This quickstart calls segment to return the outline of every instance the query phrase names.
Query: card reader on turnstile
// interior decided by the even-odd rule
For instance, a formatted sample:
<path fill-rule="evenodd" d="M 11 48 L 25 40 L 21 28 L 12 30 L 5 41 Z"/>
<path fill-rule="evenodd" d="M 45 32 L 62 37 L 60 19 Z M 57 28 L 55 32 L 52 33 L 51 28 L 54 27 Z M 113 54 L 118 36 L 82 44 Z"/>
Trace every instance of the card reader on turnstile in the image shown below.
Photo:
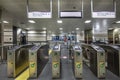
<path fill-rule="evenodd" d="M 74 70 L 75 78 L 82 78 L 82 72 L 83 68 L 82 59 L 82 48 L 78 45 L 76 45 L 73 47 L 74 51 L 74 55 L 73 53 L 74 57 L 74 63 L 73 61 L 74 64 L 74 68 L 73 66 Z"/>
<path fill-rule="evenodd" d="M 53 47 L 52 56 L 52 78 L 60 78 L 60 45 L 56 45 Z"/>

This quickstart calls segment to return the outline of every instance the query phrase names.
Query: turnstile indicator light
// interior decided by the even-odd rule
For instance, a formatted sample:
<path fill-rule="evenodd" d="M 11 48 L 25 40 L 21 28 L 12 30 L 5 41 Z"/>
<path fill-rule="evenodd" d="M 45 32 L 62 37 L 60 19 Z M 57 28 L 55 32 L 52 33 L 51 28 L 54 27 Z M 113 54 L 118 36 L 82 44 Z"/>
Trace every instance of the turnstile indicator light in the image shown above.
<path fill-rule="evenodd" d="M 9 53 L 10 56 L 12 53 Z"/>
<path fill-rule="evenodd" d="M 103 56 L 103 53 L 101 53 L 101 56 Z"/>
<path fill-rule="evenodd" d="M 105 64 L 104 62 L 100 62 L 100 67 L 103 68 L 104 68 Z"/>
<path fill-rule="evenodd" d="M 54 64 L 54 68 L 57 68 L 57 65 L 59 64 Z"/>
<path fill-rule="evenodd" d="M 32 69 L 35 65 L 35 63 L 31 64 L 31 65 Z"/>
<path fill-rule="evenodd" d="M 34 53 L 31 53 L 31 55 L 34 55 Z"/>
<path fill-rule="evenodd" d="M 78 57 L 80 54 L 78 51 L 77 53 Z"/>
<path fill-rule="evenodd" d="M 76 63 L 76 67 L 78 68 L 81 68 L 81 63 Z"/>
<path fill-rule="evenodd" d="M 58 55 L 56 54 L 58 53 L 54 53 L 54 56 Z"/>

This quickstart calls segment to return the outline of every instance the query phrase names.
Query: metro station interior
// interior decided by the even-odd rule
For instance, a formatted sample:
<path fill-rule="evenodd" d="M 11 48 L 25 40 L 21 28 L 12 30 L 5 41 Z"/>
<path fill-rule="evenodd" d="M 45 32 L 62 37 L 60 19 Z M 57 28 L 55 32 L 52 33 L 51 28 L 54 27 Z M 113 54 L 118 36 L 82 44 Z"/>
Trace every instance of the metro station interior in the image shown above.
<path fill-rule="evenodd" d="M 120 22 L 120 0 L 0 0 L 0 80 L 120 80 Z"/>

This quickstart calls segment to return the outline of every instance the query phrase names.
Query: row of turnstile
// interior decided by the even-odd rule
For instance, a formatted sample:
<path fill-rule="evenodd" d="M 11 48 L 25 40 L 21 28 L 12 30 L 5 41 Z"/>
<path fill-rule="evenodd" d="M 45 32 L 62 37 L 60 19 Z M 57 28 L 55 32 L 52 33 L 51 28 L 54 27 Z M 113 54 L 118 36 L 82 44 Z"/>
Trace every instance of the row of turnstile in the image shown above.
<path fill-rule="evenodd" d="M 73 71 L 75 78 L 82 78 L 83 70 L 83 63 L 87 64 L 88 66 L 95 75 L 99 78 L 105 78 L 106 76 L 106 69 L 110 70 L 110 71 L 119 76 L 120 76 L 120 46 L 118 45 L 115 46 L 111 45 L 92 45 L 84 44 L 80 45 L 76 44 L 70 47 L 69 55 L 69 58 L 72 62 Z M 29 70 L 30 78 L 37 78 L 42 71 L 45 66 L 47 63 L 49 59 L 48 50 L 49 50 L 49 46 L 47 45 L 38 46 L 32 45 L 25 45 L 23 46 L 17 46 L 12 49 L 8 51 L 8 56 L 7 54 L 8 60 L 7 58 L 8 72 L 8 77 L 15 77 L 19 75 L 22 72 L 29 67 Z M 61 45 L 59 44 L 55 44 L 52 49 L 51 55 L 52 59 L 52 67 L 51 65 L 52 73 L 52 78 L 61 78 Z"/>
<path fill-rule="evenodd" d="M 74 57 L 72 61 L 73 65 L 73 72 L 75 77 L 78 78 L 82 78 L 82 70 L 83 66 L 82 61 L 82 47 L 81 49 L 80 45 L 74 45 L 73 48 L 73 55 L 72 53 L 70 57 Z M 61 48 L 59 44 L 57 46 L 56 44 L 53 48 L 52 55 L 52 77 L 55 78 L 60 78 L 61 76 Z"/>
<path fill-rule="evenodd" d="M 28 68 L 29 68 L 29 74 L 30 78 L 37 78 L 39 74 L 40 74 L 47 63 L 48 61 L 48 52 L 49 46 L 47 45 L 38 46 L 34 45 L 23 45 L 21 46 L 17 46 L 12 49 L 8 51 L 7 58 L 7 71 L 8 77 L 12 77 L 13 78 L 17 77 L 19 75 Z"/>
<path fill-rule="evenodd" d="M 120 76 L 120 46 L 118 45 L 115 46 L 111 45 L 92 45 L 85 44 L 81 45 L 73 45 L 70 50 L 69 53 L 70 51 L 70 59 L 72 59 L 73 71 L 75 78 L 82 78 L 83 70 L 83 62 L 88 65 L 88 66 L 92 72 L 97 76 L 95 77 L 101 78 L 105 78 L 106 76 L 106 69 L 107 69 L 113 73 L 119 76 Z M 53 49 L 52 56 L 52 77 L 55 78 L 60 78 L 61 74 L 61 62 L 60 58 L 61 60 L 60 53 L 61 55 L 60 45 L 55 45 Z"/>
<path fill-rule="evenodd" d="M 101 44 L 97 45 L 88 45 L 84 44 L 83 46 L 82 44 L 83 54 L 83 58 L 84 58 L 83 60 L 90 68 L 93 73 L 99 78 L 105 78 L 106 76 L 106 69 L 107 69 L 113 73 L 118 76 L 120 76 L 120 45 L 99 45 Z"/>

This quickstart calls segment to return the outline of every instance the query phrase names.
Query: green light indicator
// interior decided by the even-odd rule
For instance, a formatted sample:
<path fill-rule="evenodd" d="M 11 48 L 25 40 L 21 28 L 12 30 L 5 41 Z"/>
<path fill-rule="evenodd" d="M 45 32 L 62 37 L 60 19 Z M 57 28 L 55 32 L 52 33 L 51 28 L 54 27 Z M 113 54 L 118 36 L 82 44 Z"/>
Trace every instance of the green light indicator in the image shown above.
<path fill-rule="evenodd" d="M 57 68 L 57 64 L 54 64 L 54 68 Z"/>
<path fill-rule="evenodd" d="M 101 63 L 100 67 L 103 68 L 104 67 L 104 63 Z"/>
<path fill-rule="evenodd" d="M 80 68 L 81 65 L 79 64 L 78 63 L 77 68 Z"/>
<path fill-rule="evenodd" d="M 31 64 L 31 65 L 32 69 L 35 65 L 35 63 Z"/>

